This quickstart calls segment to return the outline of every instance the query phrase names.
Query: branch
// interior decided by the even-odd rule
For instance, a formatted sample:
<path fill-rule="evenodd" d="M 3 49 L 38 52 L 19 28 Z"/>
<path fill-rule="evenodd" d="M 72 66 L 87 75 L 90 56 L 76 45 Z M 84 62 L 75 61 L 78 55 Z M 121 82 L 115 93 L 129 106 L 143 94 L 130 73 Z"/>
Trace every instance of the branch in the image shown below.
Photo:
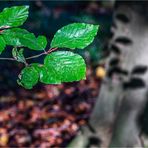
<path fill-rule="evenodd" d="M 36 55 L 26 58 L 26 60 L 33 59 L 41 56 L 46 54 L 44 51 L 43 53 Z"/>
<path fill-rule="evenodd" d="M 15 59 L 13 58 L 0 58 L 0 60 L 4 60 L 15 61 Z"/>
<path fill-rule="evenodd" d="M 58 49 L 59 48 L 51 48 L 47 51 L 44 51 L 43 53 L 36 55 L 26 58 L 26 60 L 33 59 L 39 57 L 43 55 L 46 55 Z"/>
<path fill-rule="evenodd" d="M 27 57 L 26 60 L 34 59 L 35 58 L 39 57 L 43 55 L 46 55 L 58 49 L 59 48 L 51 48 L 47 51 L 44 51 L 44 52 L 37 55 L 31 56 L 32 57 Z M 4 57 L 0 58 L 0 60 L 6 60 L 13 61 L 17 61 L 13 58 L 2 58 Z"/>

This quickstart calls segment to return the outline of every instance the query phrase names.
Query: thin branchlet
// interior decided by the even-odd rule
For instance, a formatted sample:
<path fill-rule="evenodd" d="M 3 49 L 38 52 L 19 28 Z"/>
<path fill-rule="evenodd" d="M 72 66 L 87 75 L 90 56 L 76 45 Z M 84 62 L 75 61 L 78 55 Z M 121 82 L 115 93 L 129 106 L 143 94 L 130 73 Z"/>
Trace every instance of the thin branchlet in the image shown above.
<path fill-rule="evenodd" d="M 15 59 L 13 58 L 7 58 L 4 57 L 0 58 L 0 60 L 4 60 L 15 61 Z"/>
<path fill-rule="evenodd" d="M 33 59 L 39 57 L 43 55 L 46 55 L 58 49 L 59 48 L 51 48 L 47 51 L 44 50 L 44 52 L 37 55 L 31 56 L 32 57 L 27 57 L 26 60 Z"/>
<path fill-rule="evenodd" d="M 40 57 L 40 56 L 49 54 L 50 53 L 57 50 L 59 48 L 51 48 L 47 51 L 44 50 L 44 52 L 37 55 L 31 56 L 24 59 L 28 60 Z M 6 60 L 11 61 L 15 61 L 17 60 L 13 58 L 9 58 L 1 57 L 0 60 Z M 26 62 L 26 64 L 27 64 L 27 63 Z"/>

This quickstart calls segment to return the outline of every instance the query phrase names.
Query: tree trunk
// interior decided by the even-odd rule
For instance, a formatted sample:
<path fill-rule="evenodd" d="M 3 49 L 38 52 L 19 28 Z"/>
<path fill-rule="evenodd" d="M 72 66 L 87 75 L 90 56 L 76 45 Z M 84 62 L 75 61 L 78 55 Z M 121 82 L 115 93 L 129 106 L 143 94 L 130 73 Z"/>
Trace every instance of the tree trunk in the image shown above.
<path fill-rule="evenodd" d="M 89 147 L 93 146 L 108 147 L 129 147 L 142 146 L 139 138 L 140 132 L 140 128 L 137 122 L 139 116 L 143 110 L 145 106 L 147 100 L 148 72 L 147 70 L 148 66 L 148 1 L 130 2 L 122 2 L 118 1 L 120 2 L 116 2 L 115 7 L 113 18 L 113 24 L 111 30 L 113 35 L 109 42 L 108 46 L 110 51 L 110 55 L 106 63 L 106 67 L 107 75 L 103 80 L 99 96 L 97 99 L 89 121 L 90 128 L 88 127 L 83 127 L 82 131 L 79 136 L 81 140 L 81 145 L 78 147 Z M 75 140 L 75 148 L 77 142 Z"/>

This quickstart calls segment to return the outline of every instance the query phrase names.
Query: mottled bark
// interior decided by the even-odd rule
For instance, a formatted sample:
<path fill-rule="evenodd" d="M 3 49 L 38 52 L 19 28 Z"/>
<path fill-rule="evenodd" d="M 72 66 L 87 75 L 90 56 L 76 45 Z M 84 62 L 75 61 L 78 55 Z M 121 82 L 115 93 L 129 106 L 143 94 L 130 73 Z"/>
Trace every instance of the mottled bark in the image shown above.
<path fill-rule="evenodd" d="M 92 137 L 97 139 L 98 137 L 99 142 L 88 144 L 91 148 L 91 144 L 93 145 L 103 147 L 129 147 L 142 146 L 139 135 L 140 135 L 140 128 L 137 121 L 139 116 L 143 110 L 145 106 L 147 100 L 148 86 L 148 70 L 147 72 L 148 64 L 148 1 L 142 1 L 144 2 L 138 1 L 140 2 L 117 2 L 115 8 L 113 19 L 113 24 L 111 28 L 111 31 L 113 35 L 109 42 L 108 46 L 110 51 L 110 55 L 106 63 L 106 68 L 108 75 L 103 80 L 100 92 L 90 118 L 89 123 L 91 127 L 95 132 L 91 131 L 90 128 L 84 127 L 83 131 L 81 135 L 85 141 L 81 147 L 86 147 Z M 118 61 L 112 64 L 114 60 Z M 84 143 L 87 141 L 87 144 Z"/>

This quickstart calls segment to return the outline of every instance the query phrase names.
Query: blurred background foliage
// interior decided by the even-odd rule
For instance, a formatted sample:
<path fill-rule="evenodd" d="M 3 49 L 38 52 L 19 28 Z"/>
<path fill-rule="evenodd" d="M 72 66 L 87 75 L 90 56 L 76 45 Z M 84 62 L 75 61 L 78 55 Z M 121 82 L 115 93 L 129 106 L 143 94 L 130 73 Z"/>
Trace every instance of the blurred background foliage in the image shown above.
<path fill-rule="evenodd" d="M 55 32 L 63 26 L 75 22 L 80 22 L 96 24 L 100 24 L 100 29 L 97 37 L 91 45 L 84 50 L 77 50 L 86 60 L 88 66 L 93 66 L 93 67 L 97 66 L 99 61 L 101 58 L 103 53 L 102 51 L 104 46 L 107 42 L 109 35 L 110 26 L 112 22 L 112 15 L 113 5 L 114 1 L 96 1 L 92 0 L 88 1 L 75 1 L 71 0 L 55 1 L 40 1 L 42 0 L 29 1 L 25 0 L 25 1 L 6 0 L 4 1 L 0 1 L 0 10 L 3 10 L 3 8 L 18 5 L 30 5 L 29 13 L 30 11 L 29 16 L 23 27 L 32 32 L 36 35 L 45 35 L 48 39 L 48 47 L 49 49 L 49 44 Z M 8 61 L 0 61 L 0 91 L 3 92 L 7 89 L 17 89 L 18 87 L 16 80 L 19 72 L 23 65 L 16 63 L 17 62 L 12 63 Z M 9 48 L 0 56 L 3 57 L 11 57 L 11 47 L 7 47 Z M 40 53 L 37 51 L 25 50 L 25 57 L 35 54 Z M 42 62 L 43 57 L 35 59 L 30 62 Z"/>

